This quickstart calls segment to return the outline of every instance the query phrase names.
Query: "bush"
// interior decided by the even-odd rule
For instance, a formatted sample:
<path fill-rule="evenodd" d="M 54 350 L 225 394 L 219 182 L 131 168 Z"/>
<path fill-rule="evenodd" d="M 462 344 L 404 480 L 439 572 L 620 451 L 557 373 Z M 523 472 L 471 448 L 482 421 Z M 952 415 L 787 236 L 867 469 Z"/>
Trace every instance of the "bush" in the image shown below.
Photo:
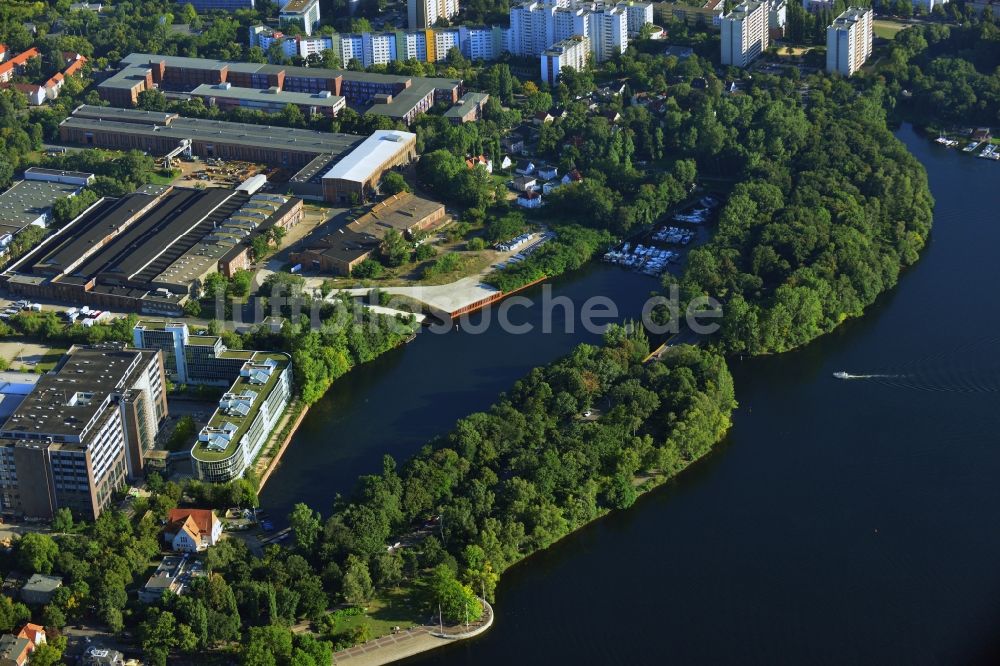
<path fill-rule="evenodd" d="M 366 259 L 352 269 L 352 277 L 362 279 L 372 279 L 381 276 L 383 269 L 382 265 L 378 262 L 372 259 Z"/>
<path fill-rule="evenodd" d="M 449 273 L 459 270 L 465 263 L 465 258 L 459 254 L 452 251 L 441 256 L 425 268 L 422 275 L 426 278 Z"/>
<path fill-rule="evenodd" d="M 515 212 L 502 217 L 491 220 L 487 226 L 486 234 L 489 241 L 494 243 L 509 240 L 519 235 L 524 232 L 527 226 L 524 216 L 520 213 Z"/>
<path fill-rule="evenodd" d="M 477 236 L 469 240 L 467 244 L 467 249 L 471 251 L 478 251 L 482 250 L 486 248 L 486 244 L 485 240 L 481 237 Z"/>
<path fill-rule="evenodd" d="M 383 194 L 392 195 L 402 192 L 412 192 L 411 188 L 400 173 L 394 171 L 390 171 L 383 176 L 380 189 Z"/>
<path fill-rule="evenodd" d="M 423 261 L 431 258 L 436 255 L 436 250 L 430 245 L 425 243 L 417 246 L 415 253 L 415 259 L 418 261 Z"/>

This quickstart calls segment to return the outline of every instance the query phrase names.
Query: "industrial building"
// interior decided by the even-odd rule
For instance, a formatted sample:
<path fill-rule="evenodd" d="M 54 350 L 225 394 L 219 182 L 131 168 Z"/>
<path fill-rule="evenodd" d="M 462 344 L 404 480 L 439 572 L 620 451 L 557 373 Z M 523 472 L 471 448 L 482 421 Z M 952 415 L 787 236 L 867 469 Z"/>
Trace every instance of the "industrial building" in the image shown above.
<path fill-rule="evenodd" d="M 353 268 L 372 255 L 389 229 L 394 229 L 405 235 L 412 236 L 415 232 L 427 229 L 445 219 L 446 211 L 442 204 L 408 193 L 401 193 L 389 197 L 372 207 L 370 211 L 356 220 L 338 229 L 320 229 L 303 242 L 305 249 L 291 254 L 290 259 L 308 269 L 339 275 L 350 275 Z"/>
<path fill-rule="evenodd" d="M 147 186 L 123 198 L 103 198 L 7 269 L 1 277 L 10 293 L 105 308 L 177 315 L 190 297 L 199 295 L 206 275 L 218 271 L 229 275 L 249 263 L 250 239 L 276 225 L 288 229 L 302 219 L 302 202 L 297 199 L 271 194 L 216 188 L 199 189 Z"/>
<path fill-rule="evenodd" d="M 167 414 L 163 357 L 157 350 L 128 349 L 119 345 L 70 348 L 54 371 L 43 376 L 0 428 L 0 510 L 7 515 L 50 521 L 58 508 L 68 507 L 77 515 L 93 521 L 109 506 L 114 492 L 122 488 L 127 479 L 142 476 L 144 456 L 154 445 L 156 433 Z"/>
<path fill-rule="evenodd" d="M 394 130 L 377 130 L 338 162 L 322 177 L 323 196 L 326 201 L 345 204 L 365 201 L 372 192 L 376 191 L 383 174 L 391 168 L 409 163 L 416 157 L 416 134 Z"/>
<path fill-rule="evenodd" d="M 141 92 L 155 88 L 169 91 L 187 93 L 202 85 L 215 86 L 228 82 L 233 88 L 246 88 L 315 94 L 326 93 L 345 98 L 346 103 L 360 112 L 383 115 L 408 123 L 439 100 L 453 105 L 462 93 L 462 81 L 455 79 L 427 78 L 351 71 L 239 62 L 137 53 L 122 58 L 120 71 L 99 84 L 97 88 L 102 98 L 117 106 L 124 107 L 134 106 Z"/>
<path fill-rule="evenodd" d="M 306 93 L 283 91 L 275 87 L 266 89 L 235 87 L 228 83 L 201 84 L 190 92 L 190 96 L 202 98 L 207 106 L 214 106 L 226 111 L 239 108 L 270 113 L 280 113 L 290 104 L 296 107 L 307 117 L 314 115 L 324 115 L 333 119 L 346 105 L 346 101 L 343 97 L 332 95 L 329 90 L 318 93 Z"/>
<path fill-rule="evenodd" d="M 189 118 L 175 114 L 109 107 L 82 105 L 60 124 L 60 137 L 63 142 L 120 150 L 135 149 L 158 155 L 166 154 L 177 148 L 185 138 L 191 142 L 190 153 L 201 158 L 221 158 L 273 165 L 295 170 L 305 166 L 320 155 L 339 156 L 347 153 L 364 139 L 355 135 L 321 132 L 308 130 Z"/>
<path fill-rule="evenodd" d="M 24 180 L 13 183 L 11 187 L 0 195 L 0 256 L 6 251 L 15 236 L 29 226 L 47 227 L 51 217 L 51 211 L 55 201 L 61 198 L 74 196 L 94 180 L 94 174 L 77 172 L 65 172 L 31 167 L 25 171 Z"/>
<path fill-rule="evenodd" d="M 872 9 L 868 8 L 851 7 L 838 16 L 827 29 L 827 49 L 826 70 L 831 73 L 837 72 L 845 76 L 852 76 L 872 55 L 873 42 Z"/>
<path fill-rule="evenodd" d="M 184 140 L 190 142 L 189 153 L 204 158 L 215 157 L 260 163 L 297 170 L 289 182 L 291 191 L 297 195 L 334 202 L 349 201 L 353 192 L 363 201 L 375 188 L 385 170 L 413 161 L 415 154 L 415 134 L 381 129 L 366 139 L 360 136 L 187 118 L 175 114 L 83 105 L 60 125 L 60 134 L 63 141 L 123 150 L 136 149 L 155 154 L 165 154 L 178 148 Z"/>

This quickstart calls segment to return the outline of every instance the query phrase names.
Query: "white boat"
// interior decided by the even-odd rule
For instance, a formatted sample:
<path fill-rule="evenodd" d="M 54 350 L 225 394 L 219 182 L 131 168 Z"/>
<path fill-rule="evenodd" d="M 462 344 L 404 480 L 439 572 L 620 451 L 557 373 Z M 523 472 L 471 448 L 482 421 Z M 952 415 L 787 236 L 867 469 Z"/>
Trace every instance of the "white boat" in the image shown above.
<path fill-rule="evenodd" d="M 852 375 L 844 371 L 838 371 L 833 373 L 833 376 L 838 379 L 842 379 L 844 380 L 852 378 Z"/>

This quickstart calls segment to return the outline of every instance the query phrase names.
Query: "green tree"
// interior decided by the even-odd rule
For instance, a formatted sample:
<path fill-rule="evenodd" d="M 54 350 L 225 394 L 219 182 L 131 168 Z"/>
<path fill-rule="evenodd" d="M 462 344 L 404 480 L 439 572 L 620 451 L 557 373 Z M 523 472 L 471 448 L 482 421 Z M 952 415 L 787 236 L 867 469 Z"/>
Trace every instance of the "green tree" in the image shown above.
<path fill-rule="evenodd" d="M 430 575 L 428 584 L 433 603 L 439 605 L 443 618 L 447 621 L 453 623 L 471 622 L 477 620 L 482 614 L 482 605 L 469 587 L 458 581 L 452 569 L 446 565 L 442 564 L 434 568 Z"/>
<path fill-rule="evenodd" d="M 381 192 L 388 195 L 393 195 L 402 192 L 411 192 L 412 189 L 401 174 L 395 171 L 389 171 L 383 176 L 380 187 Z"/>
<path fill-rule="evenodd" d="M 269 251 L 270 245 L 268 237 L 263 234 L 258 234 L 251 239 L 251 250 L 255 261 L 262 261 Z"/>
<path fill-rule="evenodd" d="M 61 507 L 55 511 L 52 523 L 52 530 L 55 532 L 70 532 L 73 528 L 73 518 L 72 511 L 67 507 Z"/>
<path fill-rule="evenodd" d="M 27 606 L 19 602 L 14 602 L 8 597 L 4 595 L 0 595 L 0 632 L 6 633 L 10 633 L 17 627 L 31 619 L 31 613 Z"/>
<path fill-rule="evenodd" d="M 305 503 L 296 503 L 289 517 L 289 521 L 294 534 L 296 546 L 305 553 L 311 551 L 316 542 L 322 528 L 320 514 L 312 510 Z"/>
<path fill-rule="evenodd" d="M 384 263 L 391 267 L 398 267 L 407 261 L 409 257 L 411 249 L 411 245 L 398 230 L 391 228 L 386 233 L 382 240 L 380 248 L 380 255 Z"/>
<path fill-rule="evenodd" d="M 199 17 L 197 11 L 191 3 L 186 3 L 180 8 L 179 18 L 181 23 L 190 25 L 199 23 Z"/>
<path fill-rule="evenodd" d="M 154 88 L 140 92 L 137 97 L 137 108 L 148 111 L 166 111 L 168 106 L 168 102 L 166 97 L 162 91 Z"/>
<path fill-rule="evenodd" d="M 57 604 L 49 604 L 44 607 L 42 615 L 42 621 L 45 627 L 52 627 L 61 628 L 66 625 L 66 618 L 64 613 Z"/>
<path fill-rule="evenodd" d="M 55 561 L 59 554 L 59 547 L 55 540 L 49 535 L 32 532 L 24 535 L 17 543 L 17 559 L 20 567 L 34 573 L 48 574 L 52 573 Z"/>
<path fill-rule="evenodd" d="M 293 640 L 291 632 L 285 627 L 271 625 L 260 627 L 251 627 L 248 640 L 244 645 L 242 653 L 242 663 L 246 666 L 272 666 L 288 664 L 292 664 L 293 648 Z"/>
<path fill-rule="evenodd" d="M 63 655 L 67 644 L 67 638 L 64 636 L 48 636 L 46 642 L 36 646 L 29 659 L 30 666 L 55 666 L 62 663 L 63 659 Z"/>
<path fill-rule="evenodd" d="M 373 587 L 367 563 L 353 554 L 348 556 L 346 568 L 343 578 L 342 593 L 346 602 L 359 607 L 363 606 L 371 599 L 373 592 Z"/>

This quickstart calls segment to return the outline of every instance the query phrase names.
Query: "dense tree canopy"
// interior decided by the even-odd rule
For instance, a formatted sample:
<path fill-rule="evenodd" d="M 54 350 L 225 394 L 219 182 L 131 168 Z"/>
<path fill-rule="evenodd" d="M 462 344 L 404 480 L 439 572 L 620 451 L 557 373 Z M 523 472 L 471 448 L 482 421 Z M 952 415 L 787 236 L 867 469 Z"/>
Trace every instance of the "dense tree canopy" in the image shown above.
<path fill-rule="evenodd" d="M 762 160 L 750 170 L 750 178 L 736 186 L 722 212 L 717 231 L 708 245 L 692 250 L 680 285 L 687 296 L 705 294 L 723 301 L 724 324 L 720 342 L 725 351 L 758 353 L 788 350 L 829 331 L 846 318 L 859 315 L 881 293 L 894 286 L 901 270 L 916 261 L 929 235 L 933 203 L 923 167 L 887 129 L 878 90 L 860 97 L 845 84 L 832 87 L 827 97 L 815 99 L 808 109 L 800 135 L 780 148 L 787 156 L 780 162 Z"/>
<path fill-rule="evenodd" d="M 1000 27 L 991 21 L 975 21 L 959 26 L 935 24 L 914 26 L 898 33 L 891 46 L 887 63 L 879 69 L 894 99 L 898 99 L 898 112 L 924 124 L 993 125 L 1000 123 Z M 904 89 L 909 95 L 901 95 Z"/>
<path fill-rule="evenodd" d="M 473 414 L 458 422 L 451 434 L 433 441 L 399 470 L 390 457 L 385 459 L 382 474 L 361 477 L 354 494 L 338 503 L 315 541 L 315 514 L 301 506 L 295 509 L 296 534 L 308 535 L 295 549 L 320 569 L 328 593 L 354 604 L 362 604 L 372 595 L 372 588 L 395 584 L 401 574 L 420 583 L 429 608 L 440 606 L 453 622 L 479 614 L 470 601 L 473 595 L 491 593 L 497 574 L 533 551 L 545 548 L 572 530 L 612 509 L 628 507 L 637 495 L 636 477 L 647 472 L 667 479 L 707 452 L 726 432 L 734 402 L 732 381 L 722 357 L 690 347 L 677 347 L 660 362 L 642 364 L 649 348 L 643 334 L 615 326 L 607 333 L 604 347 L 582 345 L 565 358 L 527 374 L 486 413 Z M 430 520 L 435 524 L 434 531 L 400 553 L 386 553 L 386 545 Z"/>

